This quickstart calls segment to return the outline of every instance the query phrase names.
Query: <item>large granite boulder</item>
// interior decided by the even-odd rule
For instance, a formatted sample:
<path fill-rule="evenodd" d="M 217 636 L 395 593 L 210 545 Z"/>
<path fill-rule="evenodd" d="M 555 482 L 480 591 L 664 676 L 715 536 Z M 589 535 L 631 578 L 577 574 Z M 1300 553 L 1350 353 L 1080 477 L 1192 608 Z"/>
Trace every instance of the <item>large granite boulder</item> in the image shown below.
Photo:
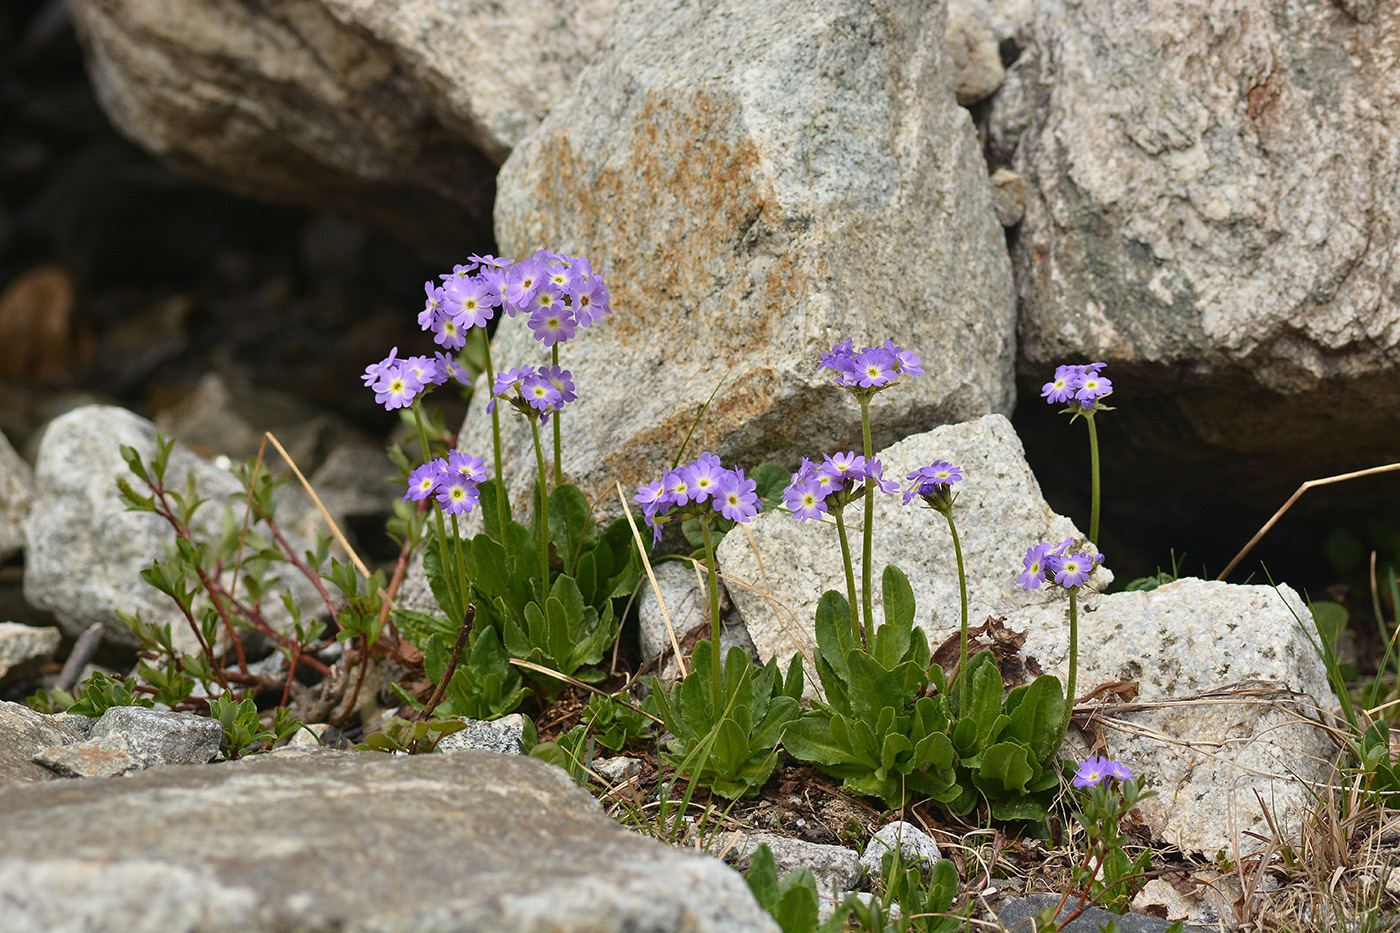
<path fill-rule="evenodd" d="M 435 254 L 487 241 L 495 167 L 562 95 L 606 32 L 615 0 L 514 0 L 506 4 L 477 0 L 317 0 L 267 7 L 226 0 L 75 0 L 69 6 L 84 45 L 99 100 L 118 128 L 136 143 L 181 171 L 251 196 L 329 208 L 382 224 Z"/>
<path fill-rule="evenodd" d="M 7 560 L 24 547 L 24 526 L 32 499 L 33 470 L 14 449 L 4 435 L 0 433 L 0 561 Z"/>
<path fill-rule="evenodd" d="M 1395 261 L 1400 235 L 1400 131 L 1393 117 L 1400 105 L 1400 8 L 1393 4 L 1251 0 L 1174 0 L 1145 4 L 1131 0 L 1001 2 L 1001 17 L 1026 45 L 991 104 L 989 133 L 991 157 L 1026 176 L 1030 198 L 1012 250 L 1021 309 L 1021 351 L 1027 388 L 1044 381 L 1056 363 L 1106 360 L 1144 407 L 1130 426 L 1138 494 L 1173 477 L 1151 463 L 1166 456 L 1221 464 L 1216 480 L 1275 504 L 1303 479 L 1393 460 L 1400 421 L 1400 270 Z M 1287 452 L 1296 468 L 1271 483 L 1278 455 Z"/>
<path fill-rule="evenodd" d="M 778 930 L 737 873 L 707 855 L 679 850 L 625 831 L 561 770 L 536 759 L 479 752 L 393 757 L 368 752 L 284 752 L 216 766 L 158 768 L 126 778 L 0 788 L 0 930 L 94 929 L 211 931 L 340 930 L 350 933 L 390 930 L 613 933 L 767 933 Z"/>
<path fill-rule="evenodd" d="M 844 338 L 871 345 L 890 339 L 922 356 L 927 374 L 875 399 L 881 445 L 930 425 L 1011 409 L 1014 305 L 1003 235 L 992 210 L 986 170 L 971 119 L 952 97 L 952 71 L 944 40 L 945 4 L 858 0 L 693 3 L 626 0 L 617 9 L 613 30 L 567 96 L 507 160 L 498 179 L 495 224 L 501 253 L 523 258 L 541 247 L 591 258 L 611 289 L 614 315 L 562 346 L 562 364 L 573 371 L 580 398 L 563 414 L 564 470 L 614 510 L 613 480 L 634 486 L 669 464 L 706 399 L 719 387 L 690 443 L 744 465 L 859 441 L 859 407 L 816 369 L 818 354 Z M 527 502 L 534 461 L 524 420 L 505 415 L 510 480 L 518 502 Z M 498 336 L 498 368 L 546 361 L 523 317 L 503 321 Z M 461 446 L 484 456 L 491 437 L 480 396 L 467 422 Z"/>

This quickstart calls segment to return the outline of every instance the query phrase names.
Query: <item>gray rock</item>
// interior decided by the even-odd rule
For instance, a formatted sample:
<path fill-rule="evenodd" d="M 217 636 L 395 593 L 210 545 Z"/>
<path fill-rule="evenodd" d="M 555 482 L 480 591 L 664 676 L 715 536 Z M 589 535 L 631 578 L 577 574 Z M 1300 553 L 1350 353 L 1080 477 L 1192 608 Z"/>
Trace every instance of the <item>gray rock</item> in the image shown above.
<path fill-rule="evenodd" d="M 920 828 L 905 821 L 895 821 L 881 828 L 874 834 L 860 858 L 860 863 L 871 877 L 883 877 L 883 861 L 885 854 L 898 848 L 904 865 L 911 866 L 918 865 L 921 869 L 930 867 L 942 856 L 936 841 Z"/>
<path fill-rule="evenodd" d="M 53 612 L 64 632 L 75 639 L 93 623 L 102 623 L 107 639 L 121 644 L 134 644 L 132 633 L 117 617 L 118 610 L 141 614 L 148 622 L 168 622 L 180 651 L 199 652 L 197 640 L 174 602 L 140 579 L 140 572 L 172 545 L 175 532 L 155 514 L 128 511 L 119 498 L 116 481 L 120 476 L 138 484 L 120 455 L 120 445 L 135 447 L 149 463 L 154 453 L 155 433 L 151 423 L 120 408 L 87 405 L 51 421 L 40 445 L 35 475 L 36 499 L 27 523 L 25 597 L 30 603 Z M 241 486 L 232 474 L 197 458 L 177 443 L 170 459 L 167 484 L 183 491 L 187 476 L 194 475 L 200 495 L 208 499 L 196 516 L 197 527 L 216 534 L 221 515 Z M 289 587 L 305 610 L 315 613 L 320 598 L 308 580 L 293 572 L 286 572 L 274 593 Z M 275 596 L 264 605 L 271 624 L 277 625 L 287 614 Z"/>
<path fill-rule="evenodd" d="M 50 627 L 39 628 L 10 622 L 0 622 L 0 683 L 11 678 L 15 679 L 35 673 L 40 666 L 52 658 L 61 641 L 61 634 L 58 629 Z"/>
<path fill-rule="evenodd" d="M 127 733 L 119 733 L 67 745 L 49 747 L 33 757 L 34 762 L 65 778 L 103 778 L 118 777 L 134 773 L 142 768 L 131 738 Z"/>
<path fill-rule="evenodd" d="M 1113 923 L 1119 933 L 1162 933 L 1171 926 L 1171 921 L 1136 913 L 1114 914 L 1099 907 L 1088 907 L 1074 920 L 1062 927 L 1063 933 L 1100 933 L 1109 923 Z M 1019 933 L 1034 933 L 1036 919 L 1042 911 L 1056 908 L 1063 899 L 1061 895 L 1037 894 L 1012 899 L 991 906 L 1002 929 Z M 1068 916 L 1078 905 L 1077 899 L 1071 896 L 1060 913 L 1061 918 Z M 1211 928 L 1198 926 L 1186 926 L 1185 930 L 1191 933 L 1206 933 Z"/>
<path fill-rule="evenodd" d="M 966 478 L 958 484 L 954 515 L 967 568 L 970 624 L 976 627 L 989 616 L 1014 616 L 1044 602 L 1043 594 L 1024 591 L 1016 582 L 1027 547 L 1042 541 L 1083 540 L 1072 523 L 1046 505 L 1011 424 L 1000 415 L 989 415 L 974 421 L 945 426 L 908 438 L 878 453 L 887 477 L 900 477 L 939 458 L 960 466 Z M 760 513 L 750 526 L 759 553 L 755 554 L 744 534 L 728 534 L 718 550 L 719 564 L 762 660 L 777 655 L 782 666 L 797 649 L 810 659 L 815 643 L 813 621 L 818 598 L 829 588 L 845 593 L 844 573 L 835 523 L 799 523 L 786 513 Z M 882 618 L 881 575 L 886 564 L 896 564 L 909 578 L 917 602 L 916 622 L 927 632 L 934 647 L 959 629 L 960 601 L 954 549 L 945 518 L 918 503 L 905 507 L 898 495 L 876 495 L 872 581 L 877 622 Z M 850 528 L 861 526 L 861 508 L 853 503 L 844 516 Z M 1098 569 L 1093 580 L 1100 587 L 1112 578 L 1107 568 Z M 859 587 L 859 538 L 853 540 Z M 809 663 L 809 691 L 818 683 Z M 759 570 L 759 554 L 767 576 Z"/>
<path fill-rule="evenodd" d="M 78 0 L 70 5 L 99 101 L 115 125 L 136 143 L 178 169 L 248 194 L 328 208 L 378 223 L 439 254 L 443 243 L 480 240 L 479 225 L 490 221 L 493 169 L 563 94 L 607 31 L 615 0 L 514 0 L 506 5 L 475 0 L 407 0 L 387 5 L 369 0 L 311 0 L 277 12 L 228 0 L 181 0 L 172 6 L 101 0 Z"/>
<path fill-rule="evenodd" d="M 443 737 L 437 746 L 437 751 L 448 752 L 470 750 L 490 752 L 507 755 L 520 755 L 524 754 L 523 737 L 523 717 L 517 713 L 492 721 L 485 721 L 463 718 L 466 728 Z"/>
<path fill-rule="evenodd" d="M 955 97 L 960 105 L 969 106 L 990 97 L 1000 87 L 1005 75 L 997 40 L 984 9 L 985 3 L 974 3 L 967 0 L 949 0 L 946 33 L 946 41 L 953 69 Z"/>
<path fill-rule="evenodd" d="M 1285 10 L 1269 0 L 1154 5 L 1147 29 L 1137 0 L 1036 0 L 1031 44 L 1014 68 L 1033 116 L 1020 132 L 997 125 L 1023 121 L 1024 106 L 993 107 L 991 136 L 1018 142 L 1013 167 L 1027 177 L 1032 192 L 1015 246 L 1022 360 L 1038 375 L 1067 360 L 1133 364 L 1134 394 L 1163 401 L 1134 437 L 1148 462 L 1199 448 L 1223 459 L 1244 452 L 1256 458 L 1231 479 L 1244 491 L 1257 490 L 1283 452 L 1299 459 L 1265 501 L 1272 507 L 1302 479 L 1394 459 L 1391 439 L 1400 423 L 1400 270 L 1393 261 L 1400 210 L 1400 129 L 1390 117 L 1400 105 L 1400 61 L 1393 53 L 1395 9 L 1361 22 L 1329 0 L 1309 0 Z"/>
<path fill-rule="evenodd" d="M 0 785 L 16 782 L 46 781 L 57 777 L 53 772 L 33 762 L 33 757 L 48 748 L 81 741 L 84 736 L 53 717 L 38 713 L 21 704 L 0 701 Z"/>
<path fill-rule="evenodd" d="M 1273 836 L 1259 803 L 1261 797 L 1286 838 L 1297 838 L 1304 814 L 1313 804 L 1313 786 L 1327 782 L 1336 750 L 1326 733 L 1309 723 L 1337 707 L 1321 663 L 1298 622 L 1311 626 L 1307 608 L 1291 588 L 1239 585 L 1185 578 L 1151 591 L 1086 596 L 1079 618 L 1080 655 L 1077 692 L 1081 697 L 1100 684 L 1131 680 L 1139 685 L 1137 700 L 1148 708 L 1118 712 L 1109 704 L 1094 718 L 1111 758 L 1123 762 L 1159 794 L 1140 803 L 1142 817 L 1155 836 L 1190 852 L 1213 856 L 1222 849 L 1233 858 L 1257 849 Z M 1011 625 L 1028 633 L 1022 651 L 1049 672 L 1064 675 L 1068 643 L 1066 602 L 1059 593 L 1040 593 L 1041 607 L 1012 618 Z"/>
<path fill-rule="evenodd" d="M 862 875 L 862 868 L 858 854 L 854 850 L 841 846 L 819 844 L 767 833 L 748 833 L 734 832 L 730 838 L 722 841 L 716 851 L 723 851 L 726 860 L 742 870 L 746 869 L 750 855 L 761 845 L 767 844 L 772 853 L 777 876 L 780 880 L 788 873 L 799 868 L 808 868 L 814 875 L 819 896 L 825 900 L 838 900 L 857 885 Z"/>
<path fill-rule="evenodd" d="M 1003 237 L 992 210 L 986 169 L 969 115 L 954 100 L 944 35 L 945 3 L 845 0 L 688 3 L 681 0 L 628 0 L 619 5 L 612 32 L 567 96 L 507 160 L 498 179 L 495 231 L 501 252 L 522 258 L 540 247 L 591 257 L 605 272 L 615 314 L 567 343 L 562 363 L 573 372 L 580 397 L 563 416 L 564 471 L 616 515 L 615 480 L 626 490 L 660 476 L 716 385 L 718 390 L 689 446 L 743 466 L 859 442 L 859 406 L 816 368 L 819 354 L 846 337 L 866 346 L 892 339 L 922 356 L 927 373 L 875 398 L 879 445 L 934 424 L 1011 409 L 1014 309 Z M 535 469 L 529 428 L 509 411 L 502 420 L 513 501 L 526 504 Z M 547 360 L 522 317 L 500 322 L 497 368 Z M 491 428 L 479 393 L 462 435 L 462 448 L 487 456 Z"/>
<path fill-rule="evenodd" d="M 0 561 L 6 560 L 24 548 L 24 526 L 32 498 L 33 470 L 14 449 L 4 435 L 0 433 Z"/>
<path fill-rule="evenodd" d="M 993 206 L 999 221 L 1003 227 L 1013 227 L 1020 223 L 1024 216 L 1028 190 L 1026 180 L 1015 172 L 1002 168 L 992 173 L 991 182 L 993 189 Z"/>
<path fill-rule="evenodd" d="M 110 708 L 96 721 L 89 734 L 91 740 L 101 740 L 120 734 L 130 738 L 134 755 L 142 768 L 178 764 L 205 764 L 217 755 L 224 736 L 223 727 L 217 720 L 189 713 L 166 712 L 140 707 L 124 706 Z"/>
<path fill-rule="evenodd" d="M 640 774 L 642 769 L 642 763 L 639 759 L 623 756 L 595 759 L 591 769 L 600 777 L 610 785 L 623 783 Z"/>
<path fill-rule="evenodd" d="M 392 930 L 512 931 L 776 933 L 777 926 L 756 903 L 741 877 L 710 857 L 669 848 L 621 829 L 561 771 L 533 758 L 466 753 L 444 756 L 387 756 L 368 753 L 299 751 L 206 767 L 154 769 L 120 780 L 0 789 L 0 931 L 28 931 L 87 928 L 197 931 L 337 929 L 352 933 Z"/>
<path fill-rule="evenodd" d="M 667 617 L 684 656 L 690 656 L 690 644 L 685 637 L 698 626 L 702 626 L 703 638 L 708 639 L 710 612 L 708 576 L 697 578 L 696 570 L 682 561 L 668 561 L 653 567 L 661 593 L 660 602 L 649 582 L 644 579 L 639 604 L 639 638 L 642 662 L 646 663 L 669 651 L 668 659 L 662 670 L 657 672 L 664 682 L 671 682 L 681 674 L 675 661 L 671 632 L 667 627 Z M 756 658 L 757 651 L 743 621 L 721 583 L 721 621 L 720 646 L 725 655 L 735 645 Z M 662 612 L 662 602 L 667 610 Z"/>

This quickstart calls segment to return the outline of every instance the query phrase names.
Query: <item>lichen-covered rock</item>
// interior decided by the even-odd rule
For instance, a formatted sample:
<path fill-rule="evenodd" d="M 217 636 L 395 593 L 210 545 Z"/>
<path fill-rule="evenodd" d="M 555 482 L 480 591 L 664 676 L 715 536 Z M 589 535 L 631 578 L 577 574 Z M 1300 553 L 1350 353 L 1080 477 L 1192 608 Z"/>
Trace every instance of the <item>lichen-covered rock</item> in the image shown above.
<path fill-rule="evenodd" d="M 448 755 L 391 756 L 360 752 L 297 752 L 210 766 L 150 770 L 116 781 L 90 781 L 0 788 L 0 930 L 102 929 L 216 931 L 336 929 L 352 933 L 399 930 L 595 933 L 777 933 L 777 924 L 759 907 L 740 876 L 710 856 L 674 849 L 621 828 L 562 771 L 536 759 L 471 752 Z"/>
<path fill-rule="evenodd" d="M 933 863 L 943 857 L 936 841 L 920 828 L 906 821 L 895 821 L 882 827 L 875 832 L 860 857 L 860 863 L 867 873 L 874 877 L 883 877 L 883 861 L 886 853 L 898 849 L 902 863 L 906 866 L 916 866 L 922 871 L 931 867 Z"/>
<path fill-rule="evenodd" d="M 777 876 L 782 879 L 790 872 L 800 868 L 806 868 L 811 871 L 816 882 L 818 894 L 825 899 L 838 900 L 857 885 L 862 875 L 862 868 L 858 854 L 845 846 L 820 844 L 800 839 L 766 833 L 736 833 L 729 838 L 721 841 L 719 849 L 726 852 L 726 859 L 737 866 L 746 867 L 753 852 L 761 845 L 767 845 L 772 853 Z"/>
<path fill-rule="evenodd" d="M 1400 130 L 1391 116 L 1400 108 L 1400 5 L 1353 8 L 1327 0 L 1280 4 L 1266 0 L 1086 0 L 1036 0 L 1029 44 L 991 107 L 993 158 L 1008 157 L 1031 185 L 1026 214 L 1013 248 L 1021 310 L 1021 354 L 1037 376 L 1060 362 L 1093 359 L 1134 366 L 1134 395 L 1171 399 L 1135 438 L 1151 458 L 1180 452 L 1182 441 L 1230 452 L 1296 452 L 1301 464 L 1343 459 L 1349 469 L 1373 455 L 1387 462 L 1400 417 L 1400 267 L 1395 263 L 1400 222 Z M 1304 472 L 1285 484 L 1284 495 L 1301 479 L 1326 472 Z M 1252 464 L 1243 484 L 1261 471 Z"/>
<path fill-rule="evenodd" d="M 690 446 L 744 465 L 859 441 L 859 408 L 816 369 L 817 355 L 845 337 L 867 345 L 891 339 L 922 356 L 927 374 L 874 401 L 881 445 L 926 426 L 1011 408 L 1014 310 L 1003 236 L 991 207 L 985 166 L 969 115 L 953 100 L 942 3 L 845 0 L 694 3 L 625 0 L 599 53 L 543 123 L 516 148 L 501 170 L 494 221 L 501 252 L 521 258 L 542 247 L 591 258 L 611 289 L 614 314 L 562 346 L 562 364 L 573 371 L 579 397 L 563 414 L 564 470 L 615 515 L 614 480 L 633 488 L 669 464 L 710 393 L 719 391 L 698 423 Z M 509 411 L 503 417 L 513 501 L 527 503 L 534 470 L 528 426 Z M 548 358 L 521 317 L 501 322 L 497 368 L 542 362 Z M 461 445 L 481 455 L 491 444 L 484 393 L 474 400 Z"/>
<path fill-rule="evenodd" d="M 514 0 L 506 4 L 474 0 L 311 0 L 270 8 L 225 0 L 75 0 L 70 6 L 99 100 L 117 127 L 136 143 L 176 168 L 244 193 L 332 209 L 385 225 L 411 241 L 441 254 L 444 242 L 477 242 L 489 220 L 495 167 L 563 94 L 606 32 L 615 0 Z"/>

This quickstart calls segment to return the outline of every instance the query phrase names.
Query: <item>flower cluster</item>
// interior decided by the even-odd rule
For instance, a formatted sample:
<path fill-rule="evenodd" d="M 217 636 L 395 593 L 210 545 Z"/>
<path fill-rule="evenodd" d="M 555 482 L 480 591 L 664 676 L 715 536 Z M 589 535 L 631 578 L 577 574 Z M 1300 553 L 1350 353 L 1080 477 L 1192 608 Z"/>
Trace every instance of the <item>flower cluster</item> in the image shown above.
<path fill-rule="evenodd" d="M 698 517 L 714 512 L 735 522 L 748 523 L 761 507 L 754 480 L 746 477 L 742 469 L 724 469 L 718 456 L 704 452 L 695 460 L 667 472 L 662 479 L 638 488 L 635 500 L 643 505 L 645 522 L 653 531 L 653 544 L 659 542 L 663 525 L 677 515 Z"/>
<path fill-rule="evenodd" d="M 881 460 L 870 460 L 853 452 L 843 452 L 827 456 L 820 464 L 803 458 L 798 471 L 792 474 L 791 481 L 784 491 L 784 506 L 801 522 L 817 519 L 834 508 L 843 506 L 862 491 L 867 480 L 873 482 L 877 488 L 886 493 L 899 492 L 898 485 L 884 478 Z"/>
<path fill-rule="evenodd" d="M 470 385 L 469 375 L 448 353 L 437 352 L 434 357 L 416 356 L 400 360 L 397 356 L 398 348 L 395 347 L 386 358 L 367 367 L 362 377 L 364 384 L 376 392 L 376 402 L 385 406 L 389 410 L 408 406 L 427 387 L 446 383 L 450 379 L 454 379 L 466 387 Z"/>
<path fill-rule="evenodd" d="M 1133 779 L 1133 773 L 1122 763 L 1099 756 L 1093 756 L 1080 764 L 1073 779 L 1074 786 L 1082 788 L 1096 786 L 1105 780 L 1110 778 L 1125 781 Z"/>
<path fill-rule="evenodd" d="M 425 463 L 410 474 L 408 488 L 401 501 L 417 501 L 435 495 L 443 511 L 450 515 L 469 513 L 479 502 L 479 484 L 487 478 L 484 460 L 453 450 L 446 458 L 439 458 Z"/>
<path fill-rule="evenodd" d="M 947 514 L 953 503 L 952 484 L 961 481 L 964 477 L 961 468 L 943 460 L 936 460 L 928 466 L 917 469 L 909 473 L 906 478 L 913 483 L 904 493 L 903 502 L 906 506 L 916 497 L 923 498 L 928 505 L 938 511 Z"/>
<path fill-rule="evenodd" d="M 494 410 L 498 399 L 507 401 L 523 413 L 529 415 L 538 415 L 541 423 L 547 422 L 550 415 L 561 410 L 565 404 L 577 400 L 571 373 L 558 366 L 533 367 L 526 366 L 508 370 L 496 375 L 492 390 L 492 397 L 487 407 L 488 413 Z"/>
<path fill-rule="evenodd" d="M 455 266 L 452 273 L 441 275 L 442 285 L 426 282 L 427 300 L 418 320 L 423 329 L 432 331 L 436 342 L 452 351 L 463 347 L 469 329 L 487 324 L 499 308 L 512 317 L 519 313 L 525 314 L 536 338 L 548 347 L 572 338 L 579 327 L 588 327 L 610 312 L 610 298 L 606 287 L 588 259 L 541 250 L 527 260 L 516 262 L 491 256 L 470 256 L 467 264 Z"/>
<path fill-rule="evenodd" d="M 835 383 L 841 387 L 877 390 L 888 386 L 904 373 L 923 374 L 919 357 L 888 340 L 883 347 L 864 347 L 858 350 L 853 350 L 853 340 L 847 339 L 821 355 L 819 367 L 832 370 L 836 374 Z"/>
<path fill-rule="evenodd" d="M 1049 578 L 1067 589 L 1072 589 L 1085 585 L 1096 564 L 1103 563 L 1103 556 L 1099 554 L 1091 555 L 1087 552 L 1067 553 L 1074 539 L 1068 538 L 1058 544 L 1042 543 L 1029 547 L 1023 561 L 1025 570 L 1016 581 L 1025 589 L 1037 589 Z"/>
<path fill-rule="evenodd" d="M 1113 392 L 1112 383 L 1108 378 L 1101 375 L 1101 371 L 1106 364 L 1102 362 L 1080 365 L 1069 364 L 1058 366 L 1052 380 L 1044 385 L 1041 394 L 1051 404 L 1067 403 L 1072 399 L 1081 410 L 1091 411 L 1099 407 L 1099 401 Z"/>

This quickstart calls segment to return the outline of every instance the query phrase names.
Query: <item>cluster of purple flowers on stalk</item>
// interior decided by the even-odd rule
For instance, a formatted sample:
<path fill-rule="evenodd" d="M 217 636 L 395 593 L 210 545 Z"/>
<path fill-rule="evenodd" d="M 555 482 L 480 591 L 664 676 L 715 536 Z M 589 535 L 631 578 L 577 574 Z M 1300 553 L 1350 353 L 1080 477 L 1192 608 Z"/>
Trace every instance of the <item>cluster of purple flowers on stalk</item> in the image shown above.
<path fill-rule="evenodd" d="M 792 474 L 791 481 L 784 491 L 784 505 L 798 521 L 804 522 L 818 518 L 836 507 L 843 506 L 862 492 L 867 480 L 873 481 L 876 487 L 887 494 L 900 491 L 898 485 L 884 478 L 881 460 L 870 460 L 853 452 L 843 452 L 826 456 L 820 464 L 803 457 L 799 470 Z"/>
<path fill-rule="evenodd" d="M 638 488 L 635 500 L 643 506 L 645 522 L 653 531 L 653 545 L 660 541 L 662 525 L 678 514 L 698 516 L 711 511 L 735 522 L 746 523 L 753 519 L 761 507 L 754 480 L 746 477 L 742 469 L 724 469 L 718 456 L 711 453 L 704 453 L 691 462 L 668 471 L 662 479 Z"/>
<path fill-rule="evenodd" d="M 832 370 L 836 375 L 835 381 L 838 386 L 849 388 L 881 389 L 890 385 L 902 374 L 923 374 L 919 357 L 888 340 L 882 347 L 864 347 L 858 350 L 853 349 L 853 340 L 847 339 L 821 355 L 819 367 Z"/>
<path fill-rule="evenodd" d="M 1096 564 L 1103 563 L 1103 556 L 1099 554 L 1091 555 L 1087 552 L 1066 553 L 1074 539 L 1068 538 L 1058 544 L 1042 543 L 1030 546 L 1023 560 L 1025 570 L 1016 581 L 1025 589 L 1038 589 L 1048 578 L 1067 589 L 1072 589 L 1085 585 Z"/>
<path fill-rule="evenodd" d="M 961 468 L 943 460 L 936 460 L 928 466 L 917 469 L 909 473 L 906 478 L 913 483 L 904 493 L 903 502 L 906 506 L 916 497 L 923 498 L 928 505 L 942 513 L 951 507 L 953 501 L 951 485 L 964 479 Z"/>
<path fill-rule="evenodd" d="M 479 484 L 487 478 L 487 471 L 483 460 L 458 451 L 453 451 L 445 458 L 439 458 L 425 463 L 410 474 L 408 488 L 401 501 L 418 501 L 434 494 L 444 513 L 452 515 L 469 513 L 479 502 Z"/>
<path fill-rule="evenodd" d="M 399 360 L 396 347 L 385 359 L 366 367 L 363 380 L 376 394 L 376 401 L 390 410 L 409 406 L 428 386 L 441 385 L 451 378 L 469 386 L 469 376 L 451 355 L 464 346 L 470 329 L 485 326 L 500 308 L 508 315 L 527 314 L 536 338 L 550 348 L 573 337 L 579 327 L 588 327 L 610 313 L 610 298 L 606 287 L 588 259 L 541 250 L 521 263 L 488 255 L 473 255 L 440 278 L 442 283 L 425 282 L 426 302 L 417 319 L 421 327 L 434 334 L 434 341 L 445 349 L 431 357 L 422 356 Z M 540 395 L 529 396 L 538 386 L 524 386 L 525 370 L 513 370 L 504 386 L 520 388 L 531 407 L 546 414 L 574 397 L 570 374 L 555 367 L 537 373 L 560 394 L 546 403 Z M 499 377 L 492 394 L 503 398 Z"/>
<path fill-rule="evenodd" d="M 1100 756 L 1093 756 L 1080 764 L 1073 779 L 1074 786 L 1082 788 L 1095 786 L 1110 778 L 1125 781 L 1133 779 L 1133 773 L 1122 763 Z"/>
<path fill-rule="evenodd" d="M 498 307 L 508 315 L 526 314 L 537 339 L 549 348 L 574 336 L 578 327 L 587 327 L 610 313 L 610 298 L 606 287 L 588 259 L 542 250 L 520 263 L 491 256 L 470 256 L 467 264 L 455 266 L 452 273 L 441 275 L 442 285 L 425 282 L 426 304 L 418 319 L 421 327 L 434 333 L 435 342 L 453 351 L 465 345 L 466 331 L 491 321 Z"/>
<path fill-rule="evenodd" d="M 1101 370 L 1106 364 L 1101 362 L 1086 364 L 1068 364 L 1057 367 L 1053 379 L 1042 386 L 1042 397 L 1052 404 L 1068 403 L 1071 399 L 1083 410 L 1094 410 L 1100 400 L 1113 392 L 1112 383 L 1108 378 L 1101 375 Z"/>
<path fill-rule="evenodd" d="M 533 367 L 525 366 L 504 371 L 496 375 L 492 391 L 492 397 L 487 407 L 488 413 L 494 410 L 497 400 L 505 400 L 527 415 L 537 414 L 542 424 L 548 421 L 549 416 L 577 398 L 570 372 L 558 366 Z"/>

